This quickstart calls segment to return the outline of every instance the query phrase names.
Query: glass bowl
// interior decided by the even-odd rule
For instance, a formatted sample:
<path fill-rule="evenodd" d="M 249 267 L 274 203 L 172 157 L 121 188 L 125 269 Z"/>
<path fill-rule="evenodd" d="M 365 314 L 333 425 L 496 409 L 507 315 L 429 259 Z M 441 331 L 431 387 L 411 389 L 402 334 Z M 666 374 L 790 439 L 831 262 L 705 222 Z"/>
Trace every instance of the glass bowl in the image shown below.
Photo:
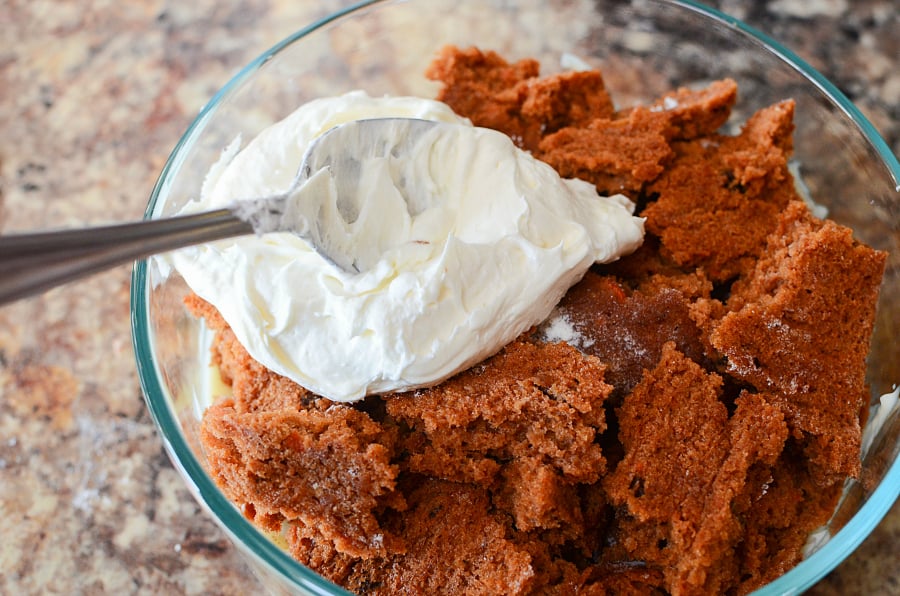
<path fill-rule="evenodd" d="M 741 122 L 755 110 L 790 96 L 796 100 L 795 155 L 813 199 L 828 209 L 831 218 L 852 228 L 859 239 L 890 254 L 879 306 L 868 374 L 873 406 L 900 381 L 900 305 L 900 165 L 873 127 L 834 85 L 784 47 L 731 17 L 688 1 L 637 1 L 630 3 L 583 0 L 409 0 L 382 0 L 363 3 L 335 14 L 293 34 L 244 68 L 213 97 L 176 145 L 153 190 L 146 212 L 148 218 L 171 214 L 198 193 L 205 175 L 227 144 L 238 136 L 248 140 L 310 99 L 362 88 L 372 94 L 435 96 L 438 86 L 422 75 L 437 50 L 446 44 L 494 49 L 510 60 L 533 56 L 541 62 L 543 75 L 553 72 L 567 53 L 602 69 L 608 89 L 620 105 L 648 101 L 669 90 L 730 76 L 739 83 L 739 99 L 732 121 Z M 210 381 L 204 326 L 185 311 L 182 300 L 188 290 L 181 278 L 150 260 L 137 263 L 132 280 L 132 312 L 134 345 L 144 396 L 172 461 L 198 501 L 244 555 L 264 585 L 274 593 L 331 594 L 347 593 L 298 563 L 249 523 L 207 476 L 196 430 Z M 895 411 L 882 426 L 864 458 L 862 482 L 849 481 L 841 507 L 831 523 L 831 539 L 789 572 L 758 591 L 758 595 L 801 593 L 842 561 L 876 526 L 900 493 L 900 421 Z"/>

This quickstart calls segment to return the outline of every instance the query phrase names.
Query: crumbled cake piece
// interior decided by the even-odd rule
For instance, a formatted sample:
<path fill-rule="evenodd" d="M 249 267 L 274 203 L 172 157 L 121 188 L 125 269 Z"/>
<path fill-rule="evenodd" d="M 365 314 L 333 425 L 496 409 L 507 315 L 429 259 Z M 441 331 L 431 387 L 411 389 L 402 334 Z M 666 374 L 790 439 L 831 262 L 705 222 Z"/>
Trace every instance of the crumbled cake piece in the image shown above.
<path fill-rule="evenodd" d="M 744 394 L 736 401 L 736 410 L 731 419 L 720 397 L 723 379 L 713 373 L 709 373 L 678 352 L 671 341 L 664 346 L 661 360 L 625 400 L 619 411 L 620 437 L 626 450 L 624 459 L 604 483 L 614 503 L 624 505 L 630 528 L 637 526 L 650 531 L 655 540 L 636 540 L 633 535 L 624 540 L 625 549 L 632 558 L 658 564 L 666 577 L 667 588 L 672 594 L 721 593 L 732 583 L 731 552 L 742 537 L 742 520 L 734 514 L 733 503 L 744 491 L 761 492 L 763 486 L 747 486 L 751 465 L 771 466 L 780 454 L 788 434 L 781 412 L 758 395 Z"/>
<path fill-rule="evenodd" d="M 567 126 L 582 126 L 599 117 L 610 117 L 614 112 L 612 101 L 606 91 L 599 71 L 570 72 L 540 79 L 538 62 L 527 58 L 511 64 L 493 51 L 484 52 L 476 48 L 460 49 L 449 45 L 441 51 L 426 71 L 426 77 L 443 82 L 438 98 L 458 113 L 466 115 L 475 125 L 496 129 L 509 135 L 520 148 L 535 151 L 543 136 Z"/>
<path fill-rule="evenodd" d="M 791 100 L 758 111 L 745 125 L 741 134 L 735 137 L 711 136 L 673 144 L 676 156 L 667 171 L 648 186 L 648 192 L 659 197 L 640 214 L 647 218 L 646 229 L 660 238 L 661 252 L 681 267 L 701 267 L 712 281 L 724 282 L 750 270 L 765 247 L 767 237 L 776 227 L 780 213 L 790 201 L 799 199 L 787 166 L 792 144 L 783 137 L 791 133 L 794 104 Z"/>
<path fill-rule="evenodd" d="M 734 507 L 742 519 L 744 537 L 735 549 L 734 557 L 737 563 L 735 578 L 740 578 L 736 592 L 746 594 L 781 576 L 800 562 L 803 548 L 811 532 L 822 525 L 823 521 L 828 519 L 835 508 L 843 488 L 843 482 L 838 482 L 826 487 L 817 486 L 796 444 L 789 438 L 779 459 L 773 467 L 751 470 L 763 488 L 755 494 L 750 493 L 735 502 Z"/>
<path fill-rule="evenodd" d="M 713 133 L 727 120 L 737 96 L 737 85 L 731 80 L 716 81 L 704 90 L 679 89 L 662 97 L 650 106 L 616 110 L 603 82 L 602 74 L 595 70 L 570 72 L 539 78 L 539 64 L 527 59 L 511 64 L 494 52 L 448 46 L 440 52 L 426 72 L 426 76 L 442 83 L 438 97 L 457 112 L 470 118 L 475 125 L 497 129 L 509 135 L 517 144 L 551 165 L 564 177 L 577 177 L 593 182 L 600 192 L 621 192 L 634 196 L 649 182 L 662 173 L 664 164 L 673 155 L 668 142 Z"/>
<path fill-rule="evenodd" d="M 525 99 L 525 89 L 528 80 L 535 78 L 540 70 L 536 60 L 525 59 L 511 65 L 494 51 L 483 52 L 476 48 L 461 50 L 451 47 L 445 47 L 427 69 L 425 74 L 428 78 L 444 82 L 444 86 L 437 98 L 447 104 L 459 114 L 465 114 L 474 125 L 496 129 L 510 136 L 518 146 L 525 148 L 534 143 L 534 127 L 528 125 L 522 118 L 521 109 Z"/>
<path fill-rule="evenodd" d="M 555 133 L 551 131 L 541 140 L 537 156 L 551 165 L 564 177 L 577 177 L 594 183 L 601 194 L 622 193 L 634 198 L 640 195 L 649 183 L 659 176 L 675 156 L 671 143 L 676 140 L 687 140 L 716 131 L 727 119 L 736 100 L 736 84 L 730 80 L 715 82 L 701 91 L 678 90 L 661 98 L 649 106 L 637 106 L 603 117 L 598 117 L 582 125 L 574 124 Z"/>
<path fill-rule="evenodd" d="M 348 406 L 335 404 L 325 412 L 313 410 L 239 413 L 234 410 L 233 402 L 227 399 L 208 408 L 203 419 L 201 439 L 206 448 L 210 473 L 234 501 L 252 503 L 256 514 L 277 514 L 287 520 L 298 519 L 314 525 L 343 552 L 356 556 L 369 556 L 403 549 L 401 543 L 381 528 L 373 512 L 386 503 L 403 506 L 392 494 L 398 470 L 392 463 L 393 436 L 364 413 Z M 316 478 L 312 484 L 299 479 Z"/>
<path fill-rule="evenodd" d="M 516 528 L 521 531 L 528 532 L 534 530 L 561 529 L 566 538 L 573 539 L 580 538 L 584 530 L 584 521 L 580 506 L 576 485 L 565 480 L 559 472 L 542 463 L 539 458 L 531 457 L 515 458 L 504 467 L 503 476 L 499 484 L 500 488 L 494 491 L 494 499 L 498 508 L 511 514 Z"/>
<path fill-rule="evenodd" d="M 636 196 L 646 184 L 655 179 L 664 171 L 664 165 L 674 156 L 668 140 L 668 122 L 646 109 L 638 109 L 621 118 L 597 118 L 585 127 L 568 127 L 545 137 L 540 143 L 537 156 L 552 166 L 564 177 L 583 179 L 595 184 L 599 192 L 606 194 L 622 193 L 631 196 Z"/>
<path fill-rule="evenodd" d="M 387 574 L 384 594 L 395 594 L 401 592 L 429 594 L 440 592 L 459 594 L 527 594 L 535 576 L 530 556 L 507 537 L 507 524 L 504 516 L 493 510 L 490 504 L 491 494 L 481 488 L 468 484 L 426 479 L 410 493 L 410 512 L 402 518 L 402 534 L 410 550 L 417 553 L 412 557 L 405 557 L 393 565 Z"/>
<path fill-rule="evenodd" d="M 284 524 L 283 532 L 287 542 L 288 550 L 295 559 L 306 566 L 316 570 L 319 574 L 353 592 L 366 595 L 371 592 L 373 587 L 380 585 L 389 557 L 373 557 L 365 559 L 348 555 L 337 550 L 332 541 L 319 532 L 315 524 L 309 525 L 300 520 L 293 520 Z"/>
<path fill-rule="evenodd" d="M 295 525 L 289 531 L 290 548 L 301 561 L 351 589 L 366 594 L 426 594 L 443 593 L 466 594 L 530 594 L 535 577 L 529 553 L 509 539 L 506 519 L 492 510 L 489 492 L 473 485 L 444 481 L 431 478 L 419 478 L 409 495 L 409 508 L 402 517 L 394 516 L 392 528 L 407 544 L 407 555 L 372 559 L 352 559 L 329 547 L 328 541 L 312 526 Z"/>
<path fill-rule="evenodd" d="M 517 341 L 509 345 L 493 358 L 430 389 L 395 395 L 385 401 L 387 414 L 409 431 L 400 440 L 401 448 L 408 453 L 403 462 L 406 469 L 439 477 L 490 485 L 506 462 L 525 457 L 534 458 L 570 482 L 595 482 L 605 470 L 605 463 L 595 439 L 605 428 L 603 402 L 611 389 L 603 380 L 605 368 L 597 359 L 583 355 L 567 344 L 536 344 Z"/>
<path fill-rule="evenodd" d="M 867 402 L 865 360 L 873 325 L 877 295 L 887 255 L 855 242 L 849 229 L 814 218 L 802 203 L 794 202 L 782 214 L 764 253 L 752 273 L 734 284 L 727 306 L 730 310 L 712 332 L 711 341 L 725 357 L 727 372 L 763 391 L 773 392 L 773 401 L 782 408 L 795 436 L 806 438 L 806 455 L 819 471 L 822 485 L 841 477 L 856 475 L 859 471 L 860 415 Z"/>
<path fill-rule="evenodd" d="M 730 78 L 717 81 L 713 81 L 709 86 L 699 89 L 680 88 L 664 95 L 649 105 L 647 109 L 653 113 L 662 112 L 669 123 L 671 131 L 670 136 L 671 140 L 688 140 L 705 136 L 713 135 L 726 123 L 737 100 L 738 87 L 736 82 Z"/>
<path fill-rule="evenodd" d="M 326 577 L 359 594 L 747 594 L 796 566 L 809 533 L 829 520 L 847 476 L 857 474 L 861 420 L 866 404 L 865 361 L 885 255 L 853 241 L 849 230 L 817 219 L 799 202 L 787 164 L 791 154 L 794 104 L 789 100 L 757 111 L 735 137 L 719 133 L 738 96 L 734 80 L 716 81 L 699 90 L 678 89 L 646 105 L 616 111 L 597 70 L 541 77 L 534 59 L 510 63 L 494 52 L 447 47 L 437 56 L 427 75 L 442 83 L 440 98 L 475 124 L 499 129 L 565 176 L 583 177 L 604 192 L 623 192 L 636 201 L 649 231 L 643 247 L 618 262 L 594 267 L 568 293 L 548 321 L 518 338 L 494 356 L 434 387 L 341 405 L 319 397 L 252 361 L 215 308 L 194 295 L 186 299 L 189 309 L 215 331 L 211 359 L 232 391 L 209 408 L 202 419 L 202 438 L 211 475 L 248 518 L 266 531 L 282 533 L 294 558 Z"/>
<path fill-rule="evenodd" d="M 537 125 L 538 131 L 543 137 L 565 127 L 579 127 L 587 125 L 596 118 L 609 116 L 615 112 L 611 99 L 606 92 L 601 73 L 595 70 L 566 72 L 543 78 L 534 77 L 524 83 L 527 90 L 521 109 L 522 119 Z"/>
<path fill-rule="evenodd" d="M 569 321 L 580 337 L 578 344 L 584 352 L 594 355 L 607 366 L 606 380 L 612 385 L 617 401 L 629 393 L 640 380 L 644 370 L 655 366 L 660 359 L 663 342 L 671 340 L 685 353 L 698 362 L 705 362 L 705 349 L 699 329 L 691 317 L 689 302 L 684 293 L 675 287 L 646 287 L 648 293 L 639 290 L 629 291 L 613 277 L 603 276 L 589 271 L 581 281 L 570 289 L 558 306 L 558 314 Z"/>

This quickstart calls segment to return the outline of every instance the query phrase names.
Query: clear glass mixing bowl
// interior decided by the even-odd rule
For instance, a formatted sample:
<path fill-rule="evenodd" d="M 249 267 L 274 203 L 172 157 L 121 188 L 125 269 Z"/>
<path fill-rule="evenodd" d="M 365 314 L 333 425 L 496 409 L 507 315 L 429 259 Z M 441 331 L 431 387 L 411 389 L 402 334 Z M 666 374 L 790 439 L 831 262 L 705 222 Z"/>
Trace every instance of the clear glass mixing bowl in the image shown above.
<path fill-rule="evenodd" d="M 248 140 L 310 99 L 362 88 L 372 94 L 405 94 L 433 97 L 438 87 L 422 75 L 436 51 L 445 44 L 493 49 L 510 59 L 533 57 L 541 61 L 544 74 L 554 71 L 564 53 L 574 55 L 601 69 L 613 97 L 622 105 L 653 98 L 670 89 L 728 76 L 739 82 L 740 98 L 733 120 L 740 122 L 756 109 L 788 97 L 797 100 L 795 150 L 804 179 L 816 201 L 829 208 L 830 217 L 852 228 L 864 242 L 891 253 L 880 301 L 868 373 L 873 405 L 900 380 L 900 222 L 900 165 L 873 127 L 836 87 L 783 46 L 734 19 L 689 1 L 638 1 L 630 3 L 587 0 L 380 0 L 361 4 L 302 29 L 250 63 L 217 93 L 184 134 L 169 158 L 152 193 L 145 217 L 168 215 L 198 193 L 205 174 L 227 144 L 238 136 Z M 131 284 L 134 344 L 143 392 L 171 459 L 198 500 L 250 562 L 264 585 L 275 593 L 341 594 L 346 593 L 301 565 L 252 526 L 221 493 L 204 470 L 204 456 L 197 439 L 198 421 L 209 377 L 202 325 L 184 311 L 182 299 L 188 289 L 176 274 L 162 271 L 153 260 L 137 263 Z M 831 528 L 834 537 L 785 576 L 759 590 L 758 594 L 799 594 L 841 562 L 874 528 L 900 493 L 900 421 L 895 411 L 873 442 L 863 462 L 865 483 L 852 482 Z"/>

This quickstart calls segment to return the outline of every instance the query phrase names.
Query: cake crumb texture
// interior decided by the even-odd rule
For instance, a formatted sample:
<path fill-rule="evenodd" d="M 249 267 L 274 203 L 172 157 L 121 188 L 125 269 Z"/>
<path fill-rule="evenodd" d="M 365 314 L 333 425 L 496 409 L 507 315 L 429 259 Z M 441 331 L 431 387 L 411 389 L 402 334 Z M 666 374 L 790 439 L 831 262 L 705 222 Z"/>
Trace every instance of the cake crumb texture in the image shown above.
<path fill-rule="evenodd" d="M 211 474 L 228 497 L 258 526 L 283 535 L 294 558 L 347 589 L 362 594 L 747 594 L 797 565 L 808 534 L 829 520 L 846 478 L 858 475 L 861 428 L 866 404 L 865 362 L 886 255 L 855 241 L 849 229 L 813 216 L 798 195 L 790 170 L 795 104 L 790 99 L 758 109 L 733 136 L 721 132 L 739 96 L 734 80 L 715 81 L 700 89 L 677 89 L 646 104 L 616 109 L 598 70 L 541 76 L 536 60 L 507 61 L 497 53 L 472 48 L 442 48 L 425 75 L 441 84 L 438 98 L 479 126 L 496 128 L 565 176 L 583 177 L 604 193 L 624 193 L 646 219 L 647 239 L 637 252 L 609 265 L 595 266 L 567 294 L 550 320 L 564 321 L 569 342 L 555 340 L 549 322 L 524 334 L 487 360 L 434 387 L 341 405 L 316 395 L 253 362 L 215 308 L 193 295 L 185 304 L 216 333 L 210 357 L 232 394 L 219 397 L 203 416 L 202 438 Z"/>

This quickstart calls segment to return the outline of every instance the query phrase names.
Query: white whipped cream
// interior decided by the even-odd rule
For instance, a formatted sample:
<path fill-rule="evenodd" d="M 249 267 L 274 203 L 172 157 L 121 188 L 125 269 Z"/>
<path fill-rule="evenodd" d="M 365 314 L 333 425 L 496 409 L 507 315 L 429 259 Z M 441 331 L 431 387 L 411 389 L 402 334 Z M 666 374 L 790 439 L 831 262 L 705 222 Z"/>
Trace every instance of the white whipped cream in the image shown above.
<path fill-rule="evenodd" d="M 276 194 L 287 189 L 309 143 L 332 126 L 355 119 L 381 117 L 413 117 L 457 123 L 434 136 L 430 147 L 400 164 L 377 160 L 364 163 L 362 175 L 371 191 L 353 223 L 330 217 L 327 233 L 342 237 L 365 265 L 360 273 L 340 272 L 293 233 L 276 233 L 226 240 L 176 251 L 169 258 L 193 290 L 219 310 L 249 354 L 263 365 L 332 400 L 353 401 L 369 394 L 411 389 L 437 383 L 491 355 L 522 332 L 545 319 L 569 287 L 578 281 L 593 262 L 610 262 L 636 249 L 643 239 L 643 220 L 632 215 L 634 206 L 625 196 L 600 197 L 588 182 L 561 179 L 552 168 L 520 150 L 502 133 L 472 126 L 440 102 L 412 97 L 370 97 L 361 91 L 306 103 L 284 120 L 268 128 L 239 152 L 234 142 L 210 172 L 198 199 L 184 209 L 185 213 L 226 206 L 238 199 Z M 411 216 L 395 184 L 400 178 L 418 203 Z M 327 190 L 317 201 L 335 201 Z"/>

